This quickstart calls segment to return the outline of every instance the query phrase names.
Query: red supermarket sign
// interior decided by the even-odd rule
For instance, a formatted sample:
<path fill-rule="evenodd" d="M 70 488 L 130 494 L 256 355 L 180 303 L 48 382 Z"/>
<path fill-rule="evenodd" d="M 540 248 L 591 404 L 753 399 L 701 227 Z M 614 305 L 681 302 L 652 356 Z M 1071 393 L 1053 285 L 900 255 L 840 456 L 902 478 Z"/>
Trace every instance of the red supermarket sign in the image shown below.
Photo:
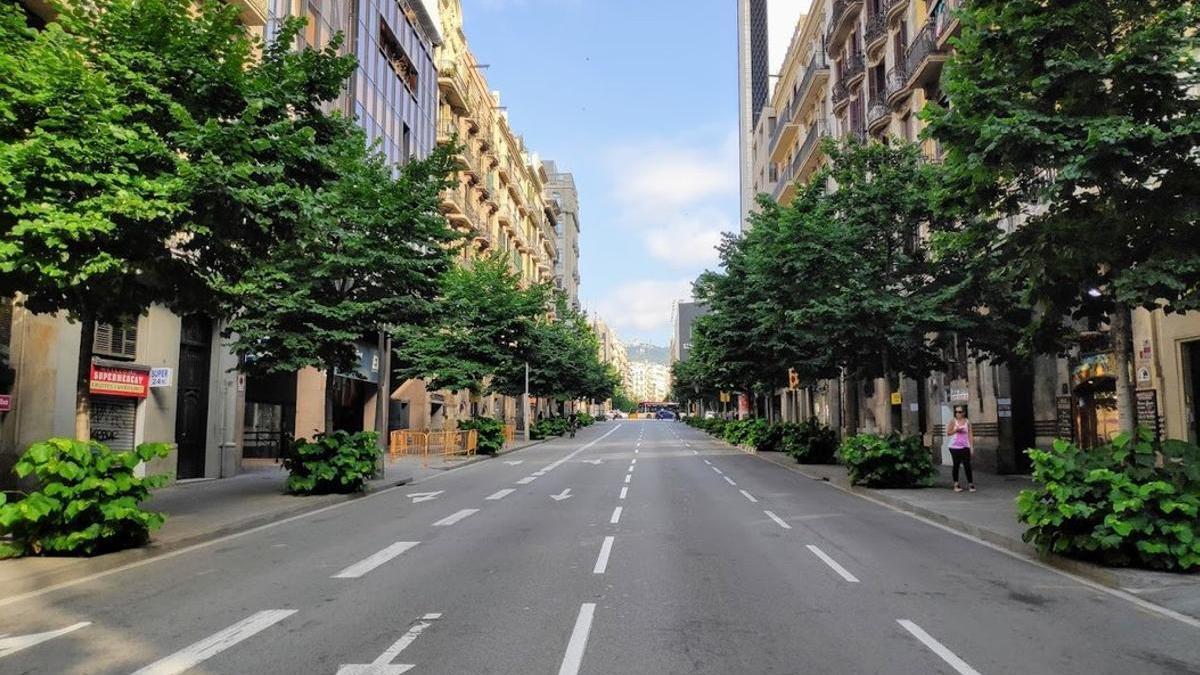
<path fill-rule="evenodd" d="M 89 391 L 93 394 L 138 398 L 146 398 L 148 394 L 150 375 L 149 371 L 95 365 L 94 363 L 91 367 Z"/>
<path fill-rule="evenodd" d="M 11 395 L 0 395 L 0 412 L 7 412 L 11 411 L 12 398 Z"/>

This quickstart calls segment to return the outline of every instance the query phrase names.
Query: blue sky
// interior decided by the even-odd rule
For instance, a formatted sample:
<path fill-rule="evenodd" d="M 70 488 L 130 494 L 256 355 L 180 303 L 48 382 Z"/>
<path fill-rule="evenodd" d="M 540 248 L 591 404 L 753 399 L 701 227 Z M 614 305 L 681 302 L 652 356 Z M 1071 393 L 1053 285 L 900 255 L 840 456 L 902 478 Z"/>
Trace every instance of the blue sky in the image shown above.
<path fill-rule="evenodd" d="M 581 296 L 587 310 L 606 319 L 623 340 L 640 339 L 666 345 L 672 300 L 690 298 L 690 283 L 700 271 L 715 264 L 714 246 L 721 231 L 738 229 L 736 4 L 730 0 L 463 0 L 464 31 L 494 90 L 498 90 L 514 130 L 524 136 L 530 149 L 575 175 L 581 202 Z"/>

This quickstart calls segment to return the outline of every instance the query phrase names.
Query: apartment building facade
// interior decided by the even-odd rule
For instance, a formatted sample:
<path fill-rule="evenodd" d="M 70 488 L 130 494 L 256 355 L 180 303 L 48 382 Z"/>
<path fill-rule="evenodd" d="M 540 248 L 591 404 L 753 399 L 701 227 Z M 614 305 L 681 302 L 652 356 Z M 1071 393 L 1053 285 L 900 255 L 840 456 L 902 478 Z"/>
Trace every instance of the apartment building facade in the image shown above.
<path fill-rule="evenodd" d="M 547 161 L 545 164 L 548 176 L 547 188 L 547 199 L 558 215 L 558 223 L 556 244 L 555 281 L 556 287 L 565 294 L 570 305 L 577 311 L 581 309 L 579 298 L 580 274 L 579 270 L 581 229 L 579 216 L 580 212 L 578 191 L 572 173 L 560 171 L 554 162 Z"/>
<path fill-rule="evenodd" d="M 591 326 L 597 338 L 598 344 L 598 354 L 601 362 L 612 366 L 617 372 L 620 378 L 622 388 L 628 395 L 632 390 L 631 366 L 626 348 L 612 328 L 602 318 L 596 317 L 591 320 Z M 605 410 L 611 409 L 611 402 L 606 402 L 604 406 Z"/>
<path fill-rule="evenodd" d="M 755 136 L 750 166 L 758 188 L 783 204 L 791 203 L 798 183 L 807 182 L 826 161 L 820 142 L 827 136 L 882 142 L 898 139 L 921 143 L 923 154 L 936 162 L 941 150 L 933 140 L 922 140 L 918 113 L 928 102 L 940 100 L 939 79 L 959 25 L 953 13 L 962 0 L 815 0 L 797 30 Z M 974 423 L 981 465 L 1001 471 L 1023 471 L 1028 467 L 1022 450 L 1031 446 L 1048 447 L 1055 437 L 1069 437 L 1087 446 L 1100 443 L 1116 431 L 1114 356 L 1105 328 L 1086 334 L 1067 358 L 1039 357 L 1020 367 L 999 366 L 971 358 L 965 348 L 952 350 L 950 369 L 919 380 L 856 382 L 840 380 L 822 382 L 800 398 L 780 392 L 786 415 L 798 416 L 809 410 L 845 433 L 894 430 L 923 435 L 930 446 L 940 447 L 953 406 L 965 404 Z M 1134 370 L 1139 422 L 1156 429 L 1164 437 L 1198 440 L 1200 432 L 1200 314 L 1168 315 L 1139 309 L 1134 312 Z"/>

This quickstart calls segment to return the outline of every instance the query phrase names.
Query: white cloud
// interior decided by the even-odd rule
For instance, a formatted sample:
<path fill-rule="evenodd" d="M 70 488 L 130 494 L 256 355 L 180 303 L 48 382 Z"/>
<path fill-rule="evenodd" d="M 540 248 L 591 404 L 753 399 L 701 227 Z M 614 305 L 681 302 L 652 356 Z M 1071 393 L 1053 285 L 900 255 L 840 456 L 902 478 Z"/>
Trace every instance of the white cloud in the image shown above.
<path fill-rule="evenodd" d="M 657 333 L 670 326 L 673 303 L 678 300 L 687 300 L 691 298 L 691 279 L 665 280 L 642 279 L 622 283 L 591 303 L 590 311 L 603 319 L 624 339 L 640 333 Z"/>
<path fill-rule="evenodd" d="M 660 212 L 713 199 L 737 194 L 739 177 L 736 141 L 735 135 L 715 143 L 700 144 L 665 141 L 652 141 L 627 144 L 616 149 L 612 154 L 610 166 L 613 179 L 614 197 L 624 206 L 632 211 Z"/>
<path fill-rule="evenodd" d="M 649 253 L 673 267 L 711 266 L 717 262 L 718 257 L 716 247 L 721 239 L 721 233 L 735 229 L 731 220 L 719 211 L 712 210 L 693 215 L 680 215 L 658 228 L 647 229 L 643 237 Z"/>

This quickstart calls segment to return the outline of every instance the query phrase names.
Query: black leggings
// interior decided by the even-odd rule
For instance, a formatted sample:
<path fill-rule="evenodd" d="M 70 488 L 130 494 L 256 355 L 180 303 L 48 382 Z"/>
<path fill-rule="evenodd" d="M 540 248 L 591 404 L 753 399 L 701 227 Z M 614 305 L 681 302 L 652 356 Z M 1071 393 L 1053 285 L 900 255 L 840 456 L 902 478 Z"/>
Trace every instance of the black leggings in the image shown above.
<path fill-rule="evenodd" d="M 953 461 L 952 476 L 954 482 L 958 484 L 959 478 L 959 470 L 960 464 L 965 470 L 966 479 L 968 483 L 974 485 L 971 458 L 971 448 L 951 448 L 950 451 Z"/>

